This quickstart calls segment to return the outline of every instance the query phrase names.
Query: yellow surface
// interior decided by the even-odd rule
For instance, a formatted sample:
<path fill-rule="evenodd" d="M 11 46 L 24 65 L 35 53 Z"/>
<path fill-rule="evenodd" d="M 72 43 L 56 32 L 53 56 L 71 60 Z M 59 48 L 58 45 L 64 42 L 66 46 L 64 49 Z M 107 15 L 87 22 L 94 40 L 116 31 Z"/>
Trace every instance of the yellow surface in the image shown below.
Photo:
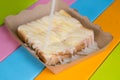
<path fill-rule="evenodd" d="M 56 75 L 52 74 L 46 67 L 45 69 L 41 74 L 37 76 L 35 80 L 88 80 L 89 78 L 103 61 L 108 56 L 112 50 L 117 44 L 120 40 L 120 27 L 119 29 L 120 25 L 120 0 L 115 0 L 115 2 L 104 12 L 99 17 L 94 23 L 99 25 L 103 27 L 102 28 L 103 30 L 111 33 L 114 37 L 113 41 L 110 44 L 107 48 L 107 49 L 102 52 L 101 53 L 94 56 L 74 66 Z"/>

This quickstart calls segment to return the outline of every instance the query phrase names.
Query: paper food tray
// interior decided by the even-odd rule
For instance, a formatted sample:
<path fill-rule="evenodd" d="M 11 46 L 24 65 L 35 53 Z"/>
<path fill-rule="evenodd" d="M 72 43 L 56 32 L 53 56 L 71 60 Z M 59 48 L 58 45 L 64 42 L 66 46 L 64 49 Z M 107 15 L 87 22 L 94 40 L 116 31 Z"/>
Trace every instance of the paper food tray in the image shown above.
<path fill-rule="evenodd" d="M 85 27 L 93 30 L 95 35 L 95 40 L 97 43 L 100 49 L 100 50 L 97 51 L 93 53 L 89 54 L 86 56 L 84 56 L 72 62 L 65 64 L 58 65 L 54 66 L 49 66 L 43 63 L 44 65 L 54 73 L 55 73 L 55 74 L 60 72 L 76 64 L 77 64 L 86 59 L 100 53 L 101 51 L 105 51 L 104 50 L 107 46 L 112 40 L 113 38 L 111 34 L 107 32 L 102 31 L 102 30 L 99 26 L 94 24 L 89 21 L 87 17 L 82 16 L 73 9 L 72 9 L 66 4 L 61 0 L 56 0 L 56 7 L 55 11 L 58 11 L 62 9 L 69 13 L 70 15 L 80 21 L 83 26 Z M 33 50 L 28 47 L 24 46 L 24 43 L 20 39 L 17 34 L 17 30 L 18 26 L 24 24 L 35 20 L 38 19 L 42 18 L 44 16 L 49 15 L 50 11 L 51 2 L 49 2 L 49 3 L 45 5 L 41 5 L 32 10 L 25 10 L 20 13 L 17 15 L 13 15 L 9 16 L 5 19 L 5 23 L 7 26 L 9 30 L 20 43 L 27 49 L 36 57 L 34 52 L 33 51 Z M 41 59 L 40 61 L 42 62 Z"/>

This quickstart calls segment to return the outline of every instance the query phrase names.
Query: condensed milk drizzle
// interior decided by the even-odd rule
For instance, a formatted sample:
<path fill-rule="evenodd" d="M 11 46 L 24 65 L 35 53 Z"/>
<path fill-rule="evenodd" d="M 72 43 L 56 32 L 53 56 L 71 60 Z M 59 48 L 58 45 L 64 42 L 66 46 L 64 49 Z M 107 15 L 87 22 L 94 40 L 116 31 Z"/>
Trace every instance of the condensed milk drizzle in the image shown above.
<path fill-rule="evenodd" d="M 53 26 L 53 20 L 55 8 L 56 0 L 52 0 L 51 11 L 50 9 L 50 13 L 49 17 L 50 15 L 49 19 L 50 17 L 49 22 L 48 29 L 46 35 L 46 42 L 44 47 L 44 51 L 49 44 L 50 42 L 51 31 Z"/>

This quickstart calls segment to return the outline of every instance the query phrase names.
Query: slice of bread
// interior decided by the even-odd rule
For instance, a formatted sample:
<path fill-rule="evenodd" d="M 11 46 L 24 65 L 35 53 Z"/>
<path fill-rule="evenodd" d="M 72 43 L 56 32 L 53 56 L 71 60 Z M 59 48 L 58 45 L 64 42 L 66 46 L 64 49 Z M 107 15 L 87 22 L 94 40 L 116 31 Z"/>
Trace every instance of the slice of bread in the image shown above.
<path fill-rule="evenodd" d="M 35 50 L 36 54 L 45 64 L 50 65 L 54 65 L 63 61 L 64 59 L 72 57 L 72 55 L 78 54 L 76 53 L 79 51 L 81 51 L 87 47 L 92 45 L 93 43 L 94 45 L 94 33 L 93 31 L 82 26 L 82 24 L 76 19 L 72 17 L 66 12 L 64 10 L 60 10 L 60 11 L 55 13 L 53 17 L 53 23 L 51 27 L 52 28 L 50 32 L 49 30 L 49 39 L 45 38 L 48 37 L 48 31 L 47 33 L 49 26 L 50 28 L 50 16 L 45 16 L 42 18 L 35 21 L 33 21 L 29 23 L 21 25 L 18 28 L 18 34 L 21 39 L 31 48 L 34 50 Z M 49 44 L 46 44 L 47 43 Z"/>

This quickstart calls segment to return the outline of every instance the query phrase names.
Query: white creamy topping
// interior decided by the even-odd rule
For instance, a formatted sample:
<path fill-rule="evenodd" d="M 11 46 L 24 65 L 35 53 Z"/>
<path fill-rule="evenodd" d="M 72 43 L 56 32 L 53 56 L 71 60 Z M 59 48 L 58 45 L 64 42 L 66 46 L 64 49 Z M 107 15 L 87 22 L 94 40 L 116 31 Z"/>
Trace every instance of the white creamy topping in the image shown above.
<path fill-rule="evenodd" d="M 28 43 L 31 44 L 32 44 L 33 49 L 40 49 L 44 54 L 48 55 L 48 57 L 52 54 L 57 54 L 61 52 L 66 53 L 64 52 L 69 51 L 70 51 L 72 55 L 75 50 L 76 52 L 75 47 L 80 44 L 84 42 L 86 47 L 86 48 L 82 50 L 83 51 L 77 54 L 87 54 L 94 51 L 98 50 L 97 44 L 95 43 L 94 42 L 94 34 L 92 30 L 84 29 L 86 28 L 82 27 L 81 23 L 77 20 L 68 15 L 66 16 L 60 13 L 63 11 L 59 11 L 61 12 L 57 12 L 53 15 L 52 28 L 53 29 L 49 30 L 47 29 L 51 26 L 49 26 L 50 16 L 46 16 L 40 19 L 23 25 L 19 26 L 18 30 L 23 32 L 23 33 L 28 40 Z M 70 59 L 65 59 L 63 63 L 74 60 L 74 59 L 78 58 L 78 56 L 74 56 L 69 60 Z M 62 63 L 62 59 L 60 62 Z M 46 42 L 47 39 L 47 44 Z"/>
<path fill-rule="evenodd" d="M 43 53 L 44 52 L 46 54 L 58 54 L 58 52 L 62 52 L 68 50 L 69 48 L 69 51 L 74 50 L 74 47 L 81 43 L 81 42 L 85 42 L 86 46 L 87 46 L 88 43 L 92 43 L 91 42 L 87 42 L 87 39 L 89 35 L 93 35 L 93 32 L 90 30 L 83 28 L 80 22 L 75 19 L 71 17 L 67 17 L 63 15 L 62 15 L 58 12 L 57 11 L 55 15 L 53 15 L 53 23 L 52 25 L 54 26 L 52 30 L 49 31 L 49 39 L 47 40 L 49 43 L 50 44 L 46 44 L 46 38 L 48 35 L 48 30 L 50 18 L 49 16 L 46 16 L 41 19 L 34 21 L 30 23 L 28 23 L 24 25 L 20 26 L 20 29 L 25 32 L 27 39 L 28 37 L 29 43 L 34 43 L 33 46 L 33 48 L 40 47 Z M 45 49 L 42 48 L 45 47 Z M 89 39 L 88 41 L 90 41 Z"/>

